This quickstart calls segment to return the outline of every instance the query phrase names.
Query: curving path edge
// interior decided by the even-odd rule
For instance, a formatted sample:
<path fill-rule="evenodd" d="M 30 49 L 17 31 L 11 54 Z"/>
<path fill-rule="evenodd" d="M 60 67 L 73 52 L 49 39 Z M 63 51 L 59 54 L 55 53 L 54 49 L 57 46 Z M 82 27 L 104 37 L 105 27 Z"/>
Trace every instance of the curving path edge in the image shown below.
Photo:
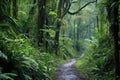
<path fill-rule="evenodd" d="M 71 59 L 70 61 L 63 64 L 57 69 L 56 74 L 54 80 L 86 80 L 82 78 L 81 79 L 79 75 L 80 75 L 78 71 L 77 70 L 74 65 L 76 61 L 76 59 Z"/>

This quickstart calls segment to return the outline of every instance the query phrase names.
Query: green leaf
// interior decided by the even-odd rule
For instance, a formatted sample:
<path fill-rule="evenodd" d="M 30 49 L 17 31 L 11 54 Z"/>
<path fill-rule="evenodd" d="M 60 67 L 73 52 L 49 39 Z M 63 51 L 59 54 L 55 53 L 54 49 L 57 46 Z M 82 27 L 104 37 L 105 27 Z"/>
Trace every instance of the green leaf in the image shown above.
<path fill-rule="evenodd" d="M 25 80 L 32 80 L 32 79 L 29 75 L 25 75 L 24 73 Z"/>
<path fill-rule="evenodd" d="M 50 10 L 49 15 L 56 16 L 57 16 L 57 13 L 55 11 L 51 11 Z"/>
<path fill-rule="evenodd" d="M 0 27 L 5 27 L 8 26 L 6 27 L 10 26 L 10 24 L 4 23 L 0 23 Z"/>
<path fill-rule="evenodd" d="M 0 51 L 0 58 L 7 60 L 8 59 L 6 55 Z"/>
<path fill-rule="evenodd" d="M 0 76 L 0 80 L 2 79 L 3 80 L 14 80 L 12 77 L 18 76 L 16 74 L 12 73 L 1 73 Z"/>
<path fill-rule="evenodd" d="M 111 8 L 115 7 L 119 5 L 117 2 L 113 2 L 111 6 Z"/>
<path fill-rule="evenodd" d="M 41 31 L 48 32 L 52 38 L 53 36 L 54 38 L 55 32 L 55 31 L 51 29 L 41 29 Z"/>

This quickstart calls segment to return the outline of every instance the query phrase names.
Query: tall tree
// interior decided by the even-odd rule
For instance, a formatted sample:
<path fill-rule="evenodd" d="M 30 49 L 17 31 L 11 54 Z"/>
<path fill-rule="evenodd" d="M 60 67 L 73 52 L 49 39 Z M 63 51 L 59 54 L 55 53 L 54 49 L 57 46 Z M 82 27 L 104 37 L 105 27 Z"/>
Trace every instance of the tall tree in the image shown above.
<path fill-rule="evenodd" d="M 57 56 L 58 52 L 59 42 L 59 36 L 61 24 L 61 22 L 62 16 L 61 18 L 62 14 L 62 10 L 63 2 L 65 0 L 59 0 L 58 8 L 57 11 L 58 9 L 57 14 L 58 16 L 56 17 L 58 17 L 56 29 L 55 40 L 55 53 Z"/>
<path fill-rule="evenodd" d="M 120 1 L 118 0 L 114 0 L 114 3 L 116 3 L 113 8 L 113 24 L 111 26 L 113 27 L 113 31 L 114 43 L 114 48 L 115 52 L 114 50 L 115 62 L 115 66 L 116 70 L 115 68 L 116 76 L 116 80 L 119 80 L 120 78 L 120 69 L 119 56 L 119 49 L 120 49 L 119 45 L 118 41 L 119 43 L 119 33 L 118 35 L 119 31 L 119 12 L 118 14 L 119 5 L 117 3 Z"/>
<path fill-rule="evenodd" d="M 119 43 L 119 5 L 118 4 L 119 0 L 111 0 L 113 1 L 108 1 L 107 9 L 108 13 L 108 19 L 110 23 L 110 31 L 112 34 L 114 41 L 114 53 L 115 67 L 115 75 L 116 73 L 115 78 L 117 80 L 119 80 L 120 78 L 120 64 L 119 59 L 120 61 L 119 56 L 119 48 L 120 50 Z"/>
<path fill-rule="evenodd" d="M 46 16 L 45 13 L 46 15 L 46 0 L 39 0 L 38 3 L 38 24 L 37 22 L 38 26 L 38 44 L 39 46 L 43 45 L 44 39 L 44 33 L 43 35 L 44 31 L 43 31 L 45 24 L 44 26 L 45 22 L 46 18 L 45 20 Z"/>

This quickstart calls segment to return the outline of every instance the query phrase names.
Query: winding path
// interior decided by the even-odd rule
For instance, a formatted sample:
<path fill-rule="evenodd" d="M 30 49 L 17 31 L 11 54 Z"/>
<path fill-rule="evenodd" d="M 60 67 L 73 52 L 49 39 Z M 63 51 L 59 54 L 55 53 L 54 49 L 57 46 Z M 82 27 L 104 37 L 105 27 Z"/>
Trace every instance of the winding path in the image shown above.
<path fill-rule="evenodd" d="M 79 74 L 74 65 L 74 63 L 77 61 L 75 59 L 71 59 L 70 61 L 61 65 L 56 72 L 56 75 L 54 80 L 86 80 L 82 78 L 80 78 Z"/>

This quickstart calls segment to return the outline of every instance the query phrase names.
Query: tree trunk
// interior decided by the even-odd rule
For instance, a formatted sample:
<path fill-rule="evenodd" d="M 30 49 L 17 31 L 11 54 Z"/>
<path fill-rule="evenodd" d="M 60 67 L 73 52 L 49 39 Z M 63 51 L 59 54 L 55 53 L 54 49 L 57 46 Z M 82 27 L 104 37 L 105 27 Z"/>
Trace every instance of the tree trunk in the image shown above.
<path fill-rule="evenodd" d="M 60 31 L 61 23 L 59 20 L 57 23 L 56 29 L 57 28 L 55 35 L 55 54 L 58 55 L 59 43 L 59 35 Z"/>
<path fill-rule="evenodd" d="M 76 40 L 76 31 L 75 24 L 76 24 L 74 20 L 74 36 L 73 34 L 74 38 L 73 41 L 74 39 L 74 44 Z"/>
<path fill-rule="evenodd" d="M 58 55 L 59 43 L 59 36 L 61 24 L 62 16 L 62 9 L 63 1 L 65 0 L 59 0 L 58 8 L 58 12 L 57 13 L 58 17 L 56 29 L 55 36 L 55 54 Z"/>
<path fill-rule="evenodd" d="M 46 10 L 45 11 L 46 4 L 46 0 L 39 0 L 38 3 L 38 46 L 42 46 L 44 41 L 44 33 L 43 35 L 44 30 L 43 32 L 45 22 L 45 18 Z"/>
<path fill-rule="evenodd" d="M 113 7 L 113 25 L 112 23 L 113 30 L 114 44 L 114 48 L 115 52 L 114 50 L 115 62 L 115 70 L 116 76 L 116 80 L 119 80 L 120 78 L 120 70 L 119 67 L 120 69 L 119 58 L 119 49 L 120 49 L 119 45 L 118 41 L 119 43 L 119 34 L 118 36 L 119 30 L 119 15 L 118 11 L 119 7 L 118 4 L 114 4 L 116 5 Z M 119 0 L 114 0 L 114 2 L 118 3 Z"/>
<path fill-rule="evenodd" d="M 18 12 L 18 6 L 17 1 L 19 0 L 13 0 L 13 17 L 16 18 L 17 18 Z"/>
<path fill-rule="evenodd" d="M 120 71 L 119 67 L 120 69 L 119 58 L 119 48 L 120 50 L 119 43 L 119 10 L 118 12 L 119 8 L 119 6 L 120 5 L 116 4 L 113 3 L 118 3 L 119 0 L 114 0 L 112 1 L 108 1 L 107 9 L 108 15 L 108 19 L 111 25 L 110 28 L 110 34 L 111 32 L 114 40 L 114 54 L 115 68 L 115 80 L 119 80 L 120 78 Z M 115 4 L 114 5 L 112 8 L 111 5 L 112 5 Z"/>

